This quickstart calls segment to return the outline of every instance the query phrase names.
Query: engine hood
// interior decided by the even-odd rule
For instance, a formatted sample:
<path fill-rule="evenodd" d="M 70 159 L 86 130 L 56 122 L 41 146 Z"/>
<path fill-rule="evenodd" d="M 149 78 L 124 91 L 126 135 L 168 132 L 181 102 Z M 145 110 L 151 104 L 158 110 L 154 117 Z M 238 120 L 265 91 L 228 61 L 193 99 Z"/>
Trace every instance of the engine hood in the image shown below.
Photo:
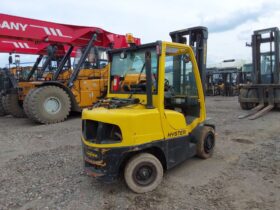
<path fill-rule="evenodd" d="M 123 139 L 122 145 L 125 146 L 136 144 L 146 143 L 150 141 L 159 140 L 164 138 L 161 125 L 160 116 L 159 112 L 157 108 L 153 109 L 147 109 L 141 105 L 136 105 L 122 108 L 113 109 L 109 109 L 102 107 L 91 109 L 84 109 L 82 115 L 82 120 L 91 120 L 106 123 L 112 124 L 116 125 L 120 127 L 122 133 Z"/>

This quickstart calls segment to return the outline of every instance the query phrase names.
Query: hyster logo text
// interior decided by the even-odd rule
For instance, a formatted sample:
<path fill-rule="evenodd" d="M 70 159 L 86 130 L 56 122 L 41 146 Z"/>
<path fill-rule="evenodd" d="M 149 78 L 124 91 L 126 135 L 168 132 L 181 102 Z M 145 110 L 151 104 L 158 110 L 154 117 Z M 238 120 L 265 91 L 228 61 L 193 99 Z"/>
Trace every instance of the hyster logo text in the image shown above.
<path fill-rule="evenodd" d="M 13 30 L 20 30 L 25 31 L 28 25 L 26 24 L 12 22 L 4 21 L 1 23 L 0 24 L 0 28 L 4 29 Z"/>
<path fill-rule="evenodd" d="M 178 130 L 180 131 L 171 132 L 173 133 L 168 133 L 168 136 L 169 138 L 181 136 L 186 134 L 186 131 L 184 130 Z"/>

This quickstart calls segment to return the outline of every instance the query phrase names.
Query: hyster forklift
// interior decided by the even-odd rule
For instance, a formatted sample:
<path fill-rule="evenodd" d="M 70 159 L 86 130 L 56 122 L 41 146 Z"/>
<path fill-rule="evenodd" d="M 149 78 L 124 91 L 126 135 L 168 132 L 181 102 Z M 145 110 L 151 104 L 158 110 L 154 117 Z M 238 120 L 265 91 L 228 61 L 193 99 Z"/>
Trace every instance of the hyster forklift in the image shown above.
<path fill-rule="evenodd" d="M 245 84 L 240 86 L 240 90 L 239 101 L 241 108 L 245 110 L 251 110 L 246 114 L 238 117 L 240 118 L 244 118 L 248 117 L 252 120 L 260 117 L 271 110 L 275 107 L 280 109 L 280 77 L 279 54 L 280 47 L 279 49 L 280 41 L 279 34 L 279 30 L 277 27 L 254 31 L 252 38 L 252 44 L 251 42 L 252 50 L 253 71 L 252 74 L 252 84 Z"/>
<path fill-rule="evenodd" d="M 197 43 L 203 43 L 203 45 L 191 46 L 180 43 L 160 41 L 143 45 L 109 51 L 110 68 L 107 98 L 102 99 L 91 108 L 84 109 L 82 115 L 82 142 L 85 171 L 90 175 L 107 182 L 115 180 L 119 175 L 123 175 L 128 187 L 136 193 L 142 193 L 154 190 L 161 183 L 164 171 L 172 168 L 188 158 L 195 156 L 205 159 L 211 157 L 215 143 L 215 126 L 206 120 L 204 93 L 198 66 L 205 66 L 206 58 L 206 51 L 207 27 L 198 27 L 203 33 L 189 33 L 188 29 L 170 33 L 176 37 L 189 34 L 191 41 L 195 38 L 194 34 L 200 37 Z M 174 39 L 180 41 L 185 39 Z"/>

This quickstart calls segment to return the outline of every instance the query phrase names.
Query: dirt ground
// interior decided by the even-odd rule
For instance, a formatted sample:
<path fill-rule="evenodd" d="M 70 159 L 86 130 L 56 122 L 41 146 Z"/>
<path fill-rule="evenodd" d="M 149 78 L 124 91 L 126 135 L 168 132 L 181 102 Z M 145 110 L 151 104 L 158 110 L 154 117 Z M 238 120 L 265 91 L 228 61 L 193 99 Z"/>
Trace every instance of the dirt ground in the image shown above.
<path fill-rule="evenodd" d="M 165 173 L 164 180 L 160 186 L 153 192 L 140 195 L 132 193 L 122 181 L 109 185 L 97 181 L 83 173 L 80 134 L 81 122 L 79 116 L 73 116 L 65 122 L 53 125 L 36 125 L 25 119 L 16 119 L 9 116 L 0 117 L 0 209 L 198 209 L 279 209 L 280 205 L 280 115 L 279 111 L 274 111 L 259 119 L 252 121 L 247 119 L 239 120 L 238 115 L 245 112 L 240 109 L 236 97 L 207 97 L 207 116 L 213 118 L 217 128 L 216 150 L 212 159 L 204 160 L 194 158 Z"/>

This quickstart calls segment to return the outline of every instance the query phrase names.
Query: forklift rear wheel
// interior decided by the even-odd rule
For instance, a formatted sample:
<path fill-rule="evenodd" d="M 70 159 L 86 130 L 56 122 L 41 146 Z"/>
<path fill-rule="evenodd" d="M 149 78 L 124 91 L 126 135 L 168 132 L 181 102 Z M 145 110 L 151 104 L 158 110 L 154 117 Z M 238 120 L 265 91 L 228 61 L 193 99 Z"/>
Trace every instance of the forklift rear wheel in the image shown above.
<path fill-rule="evenodd" d="M 157 188 L 157 186 L 161 183 L 163 176 L 163 168 L 161 163 L 154 155 L 147 153 L 140 153 L 131 158 L 128 162 L 125 167 L 124 174 L 124 176 L 126 183 L 130 189 L 136 193 L 143 193 L 147 192 L 152 191 Z"/>
<path fill-rule="evenodd" d="M 21 103 L 18 98 L 18 94 L 14 93 L 12 94 L 8 94 L 4 97 L 2 102 L 3 102 L 4 107 L 8 113 L 17 118 L 22 118 L 26 117 L 26 116 Z"/>
<path fill-rule="evenodd" d="M 215 145 L 215 133 L 213 128 L 208 126 L 204 126 L 201 131 L 198 137 L 197 142 L 198 140 L 196 147 L 197 145 L 197 156 L 203 159 L 206 159 L 211 157 L 213 153 Z"/>
<path fill-rule="evenodd" d="M 47 124 L 58 123 L 64 121 L 68 116 L 70 112 L 71 104 L 70 99 L 68 95 L 62 88 L 55 86 L 45 86 L 37 88 L 37 90 L 32 92 L 27 102 L 28 110 L 29 116 L 30 119 L 43 124 Z"/>

